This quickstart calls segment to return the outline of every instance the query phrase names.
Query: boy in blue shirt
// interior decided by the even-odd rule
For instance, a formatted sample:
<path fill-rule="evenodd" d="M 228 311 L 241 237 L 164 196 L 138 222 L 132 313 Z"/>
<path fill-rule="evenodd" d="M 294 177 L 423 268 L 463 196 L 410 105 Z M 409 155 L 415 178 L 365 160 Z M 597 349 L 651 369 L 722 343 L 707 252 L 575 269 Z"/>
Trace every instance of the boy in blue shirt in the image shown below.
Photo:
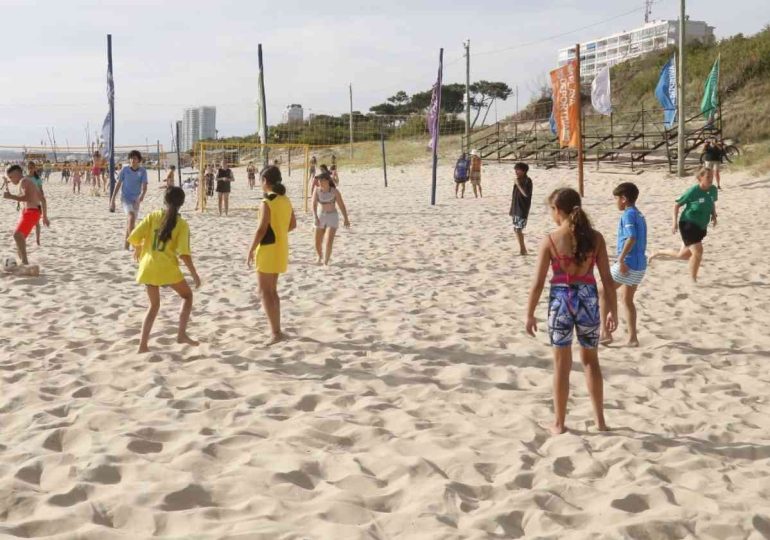
<path fill-rule="evenodd" d="M 634 296 L 638 286 L 643 280 L 647 266 L 647 259 L 645 254 L 647 241 L 647 227 L 645 217 L 635 206 L 640 191 L 635 184 L 627 182 L 619 184 L 613 191 L 618 209 L 623 212 L 619 221 L 617 239 L 617 260 L 610 268 L 615 288 L 623 288 L 622 296 L 626 310 L 629 329 L 628 346 L 639 347 L 636 325 L 637 314 L 634 302 Z M 606 331 L 603 323 L 606 318 L 607 312 L 606 306 L 602 305 L 601 312 L 603 333 L 600 339 L 601 343 L 606 345 L 612 342 L 612 334 Z"/>
<path fill-rule="evenodd" d="M 115 198 L 120 191 L 121 196 L 121 200 L 124 211 L 127 215 L 127 224 L 125 236 L 124 249 L 129 250 L 128 237 L 134 228 L 139 214 L 140 205 L 146 195 L 148 180 L 146 169 L 140 166 L 142 159 L 141 153 L 137 150 L 132 150 L 128 156 L 131 166 L 122 168 L 118 177 L 118 181 L 110 201 L 110 211 L 115 212 Z"/>

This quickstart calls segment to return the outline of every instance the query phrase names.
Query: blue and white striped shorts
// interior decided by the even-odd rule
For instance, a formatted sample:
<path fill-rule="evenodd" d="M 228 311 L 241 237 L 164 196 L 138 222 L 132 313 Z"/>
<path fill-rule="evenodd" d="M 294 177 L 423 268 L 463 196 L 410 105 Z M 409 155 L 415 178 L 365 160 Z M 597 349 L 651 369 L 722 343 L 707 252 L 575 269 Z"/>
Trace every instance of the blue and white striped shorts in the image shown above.
<path fill-rule="evenodd" d="M 629 268 L 628 274 L 621 274 L 619 262 L 615 262 L 611 267 L 611 275 L 614 281 L 622 285 L 633 286 L 638 286 L 642 281 L 647 270 L 634 270 Z"/>

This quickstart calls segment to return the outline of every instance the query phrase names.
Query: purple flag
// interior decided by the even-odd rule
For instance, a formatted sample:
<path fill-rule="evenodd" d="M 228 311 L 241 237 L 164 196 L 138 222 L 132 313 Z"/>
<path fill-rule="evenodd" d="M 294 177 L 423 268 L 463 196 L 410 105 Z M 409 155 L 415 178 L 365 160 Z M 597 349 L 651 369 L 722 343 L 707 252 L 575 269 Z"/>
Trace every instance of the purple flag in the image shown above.
<path fill-rule="evenodd" d="M 429 144 L 429 148 L 437 152 L 438 146 L 440 109 L 441 99 L 442 73 L 442 67 L 440 63 L 438 74 L 438 78 L 437 83 L 433 86 L 430 106 L 428 110 L 427 119 L 428 127 L 431 138 Z"/>

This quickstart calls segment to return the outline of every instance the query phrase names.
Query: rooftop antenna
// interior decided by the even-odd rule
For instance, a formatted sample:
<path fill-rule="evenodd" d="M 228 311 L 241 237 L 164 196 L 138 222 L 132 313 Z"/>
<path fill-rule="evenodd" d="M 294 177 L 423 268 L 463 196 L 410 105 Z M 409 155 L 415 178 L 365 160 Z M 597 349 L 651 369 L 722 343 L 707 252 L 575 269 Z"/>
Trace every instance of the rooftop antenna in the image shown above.
<path fill-rule="evenodd" d="M 652 9 L 652 6 L 654 2 L 654 0 L 645 0 L 645 23 L 649 23 Z"/>

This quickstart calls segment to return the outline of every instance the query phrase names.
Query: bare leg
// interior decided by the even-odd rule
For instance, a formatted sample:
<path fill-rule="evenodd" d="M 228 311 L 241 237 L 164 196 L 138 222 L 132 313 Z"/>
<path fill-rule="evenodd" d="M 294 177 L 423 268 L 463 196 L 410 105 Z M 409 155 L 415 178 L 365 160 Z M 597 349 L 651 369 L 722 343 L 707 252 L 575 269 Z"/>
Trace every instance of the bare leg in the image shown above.
<path fill-rule="evenodd" d="M 455 198 L 458 198 L 459 183 L 456 182 L 455 185 Z"/>
<path fill-rule="evenodd" d="M 23 234 L 19 232 L 15 232 L 13 236 L 15 242 L 17 247 L 17 251 L 22 265 L 29 265 L 28 261 L 26 247 L 26 239 Z"/>
<path fill-rule="evenodd" d="M 40 237 L 41 231 L 41 227 L 39 223 L 35 225 L 35 231 L 36 243 L 39 247 L 41 244 Z"/>
<path fill-rule="evenodd" d="M 336 229 L 332 228 L 329 228 L 326 238 L 326 251 L 324 263 L 325 265 L 329 264 L 332 252 L 334 239 L 336 234 Z"/>
<path fill-rule="evenodd" d="M 527 251 L 524 240 L 523 231 L 519 229 L 514 229 L 514 231 L 518 241 L 520 249 L 520 255 L 527 255 Z"/>
<path fill-rule="evenodd" d="M 598 349 L 593 349 L 581 348 L 581 359 L 584 367 L 587 386 L 591 399 L 594 410 L 598 431 L 608 431 L 603 411 L 603 382 L 601 370 L 598 359 Z"/>
<path fill-rule="evenodd" d="M 605 300 L 603 287 L 600 287 L 599 295 L 600 305 L 601 329 L 600 344 L 609 345 L 613 340 L 613 335 L 605 330 L 606 326 L 605 324 L 609 310 Z M 616 290 L 621 286 L 619 283 L 612 281 Z"/>
<path fill-rule="evenodd" d="M 140 343 L 138 351 L 140 353 L 149 352 L 148 341 L 151 330 L 159 310 L 160 304 L 160 296 L 159 287 L 155 286 L 146 286 L 147 293 L 150 303 L 142 325 Z"/>
<path fill-rule="evenodd" d="M 199 342 L 190 338 L 186 332 L 191 313 L 193 301 L 193 293 L 186 281 L 184 280 L 171 286 L 174 291 L 182 298 L 183 302 L 182 307 L 180 312 L 177 342 L 197 346 Z"/>
<path fill-rule="evenodd" d="M 271 274 L 258 272 L 258 280 L 261 296 L 263 308 L 268 318 L 272 336 L 271 341 L 267 343 L 270 345 L 282 341 L 285 337 L 281 331 L 280 320 L 280 300 L 277 291 L 278 274 Z"/>
<path fill-rule="evenodd" d="M 133 212 L 129 212 L 127 219 L 127 225 L 124 243 L 124 249 L 127 250 L 129 249 L 128 237 L 129 237 L 135 226 L 136 218 L 136 214 Z"/>
<path fill-rule="evenodd" d="M 223 193 L 218 193 L 218 212 L 220 216 L 222 215 L 223 197 Z"/>
<path fill-rule="evenodd" d="M 560 434 L 567 431 L 565 424 L 567 402 L 569 395 L 569 379 L 572 363 L 572 352 L 570 347 L 553 348 L 554 355 L 553 403 L 554 405 L 555 421 L 550 431 L 554 434 Z"/>
<path fill-rule="evenodd" d="M 463 182 L 461 188 L 461 198 L 464 198 L 464 196 L 466 188 L 466 182 Z"/>
<path fill-rule="evenodd" d="M 483 198 L 483 193 L 481 184 L 479 183 L 478 185 L 479 197 Z"/>
<path fill-rule="evenodd" d="M 715 172 L 715 177 L 718 189 L 721 189 L 721 182 L 720 171 L 718 168 Z"/>
<path fill-rule="evenodd" d="M 478 198 L 477 188 L 477 184 L 473 182 L 472 181 L 472 186 L 475 199 L 476 198 Z"/>
<path fill-rule="evenodd" d="M 628 329 L 628 338 L 627 345 L 633 347 L 638 347 L 639 343 L 637 333 L 637 312 L 634 301 L 634 297 L 638 286 L 633 286 L 623 285 L 623 299 L 626 310 Z"/>
<path fill-rule="evenodd" d="M 654 253 L 649 258 L 648 262 L 651 262 L 656 259 L 671 260 L 687 260 L 690 258 L 691 254 L 690 248 L 686 246 L 682 246 L 679 250 L 661 250 Z"/>
<path fill-rule="evenodd" d="M 688 247 L 693 255 L 689 259 L 689 267 L 691 276 L 693 281 L 697 281 L 697 277 L 699 268 L 701 264 L 703 256 L 703 248 L 702 243 L 699 242 Z"/>
<path fill-rule="evenodd" d="M 322 246 L 324 237 L 325 229 L 316 228 L 315 233 L 315 245 L 317 256 L 317 263 L 321 264 L 323 260 Z"/>
<path fill-rule="evenodd" d="M 224 208 L 225 216 L 227 216 L 229 211 L 229 193 L 225 193 L 223 194 L 224 202 Z"/>

